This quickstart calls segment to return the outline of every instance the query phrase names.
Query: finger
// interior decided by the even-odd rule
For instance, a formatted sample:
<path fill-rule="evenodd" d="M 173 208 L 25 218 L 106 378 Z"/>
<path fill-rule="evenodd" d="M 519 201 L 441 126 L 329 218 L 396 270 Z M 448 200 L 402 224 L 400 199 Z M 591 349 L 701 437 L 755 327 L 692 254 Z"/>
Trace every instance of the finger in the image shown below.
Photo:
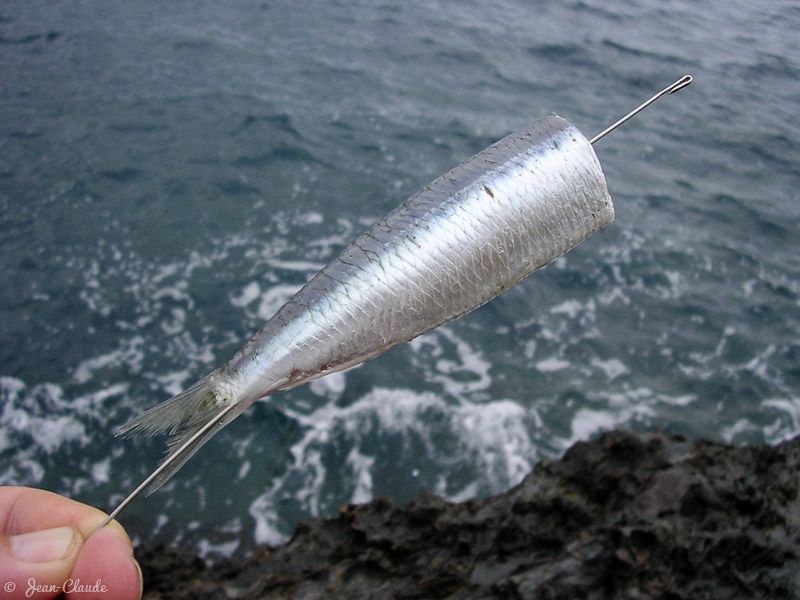
<path fill-rule="evenodd" d="M 99 584 L 115 591 L 94 597 L 135 598 L 141 594 L 141 580 L 130 541 L 121 526 L 115 520 L 94 536 L 92 532 L 107 516 L 100 510 L 46 491 L 19 487 L 0 487 L 0 535 L 0 584 L 14 588 L 13 593 L 23 592 L 20 597 L 45 599 L 54 597 L 63 590 L 69 597 L 82 597 L 75 592 L 83 593 L 83 588 L 74 583 L 83 577 L 82 584 L 96 585 L 98 576 L 102 579 Z M 13 552 L 22 548 L 29 553 L 21 559 Z M 67 540 L 67 531 L 73 531 L 75 538 Z M 62 550 L 64 556 L 52 558 Z M 39 558 L 38 562 L 24 559 Z"/>
<path fill-rule="evenodd" d="M 30 598 L 43 599 L 56 597 L 61 591 L 64 581 L 68 579 L 83 544 L 83 538 L 77 528 L 70 526 L 64 526 L 10 536 L 0 535 L 0 578 L 6 598 Z"/>
<path fill-rule="evenodd" d="M 80 581 L 81 585 L 66 589 L 66 597 L 70 600 L 81 598 L 100 598 L 120 600 L 138 600 L 142 594 L 142 575 L 138 563 L 134 560 L 131 542 L 118 522 L 113 521 L 101 530 L 91 534 L 85 542 L 73 568 L 72 575 L 73 581 Z"/>

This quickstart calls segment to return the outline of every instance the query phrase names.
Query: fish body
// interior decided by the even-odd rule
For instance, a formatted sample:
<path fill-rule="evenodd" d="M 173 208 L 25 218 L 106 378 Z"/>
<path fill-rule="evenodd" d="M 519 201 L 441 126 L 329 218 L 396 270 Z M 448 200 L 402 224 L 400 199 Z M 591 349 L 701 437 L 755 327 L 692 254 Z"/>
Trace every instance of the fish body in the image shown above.
<path fill-rule="evenodd" d="M 205 441 L 259 399 L 361 363 L 481 306 L 537 269 L 551 262 L 614 219 L 614 209 L 600 165 L 590 142 L 574 126 L 554 114 L 500 140 L 418 192 L 363 233 L 298 291 L 228 362 L 177 396 L 137 417 L 119 430 L 122 434 L 173 432 L 169 447 L 182 455 L 151 484 L 151 492 L 169 478 Z M 202 427 L 228 406 L 235 406 L 214 427 L 197 436 Z"/>

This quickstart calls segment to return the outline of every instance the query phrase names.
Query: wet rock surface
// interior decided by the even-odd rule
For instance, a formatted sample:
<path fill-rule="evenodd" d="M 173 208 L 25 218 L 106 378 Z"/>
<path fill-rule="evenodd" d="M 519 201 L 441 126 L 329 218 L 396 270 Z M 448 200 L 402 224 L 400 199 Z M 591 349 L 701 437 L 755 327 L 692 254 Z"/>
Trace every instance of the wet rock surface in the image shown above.
<path fill-rule="evenodd" d="M 279 548 L 263 548 L 245 562 L 209 565 L 171 549 L 139 547 L 136 552 L 145 576 L 145 598 L 188 598 L 521 599 L 657 598 L 661 599 L 800 598 L 800 438 L 779 445 L 735 448 L 708 442 L 694 442 L 660 433 L 640 435 L 617 430 L 590 442 L 576 444 L 558 461 L 540 463 L 517 487 L 481 502 L 450 503 L 434 495 L 423 495 L 404 509 L 381 497 L 363 505 L 344 506 L 336 518 L 301 522 L 290 542 Z"/>

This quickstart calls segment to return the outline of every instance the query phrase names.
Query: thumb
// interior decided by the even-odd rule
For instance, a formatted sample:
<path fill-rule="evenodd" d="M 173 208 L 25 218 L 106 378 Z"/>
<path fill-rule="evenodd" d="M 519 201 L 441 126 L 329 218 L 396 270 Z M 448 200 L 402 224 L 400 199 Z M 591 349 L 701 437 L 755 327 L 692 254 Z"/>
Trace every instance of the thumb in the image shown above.
<path fill-rule="evenodd" d="M 54 598 L 60 594 L 64 583 L 69 577 L 84 541 L 83 537 L 75 526 L 61 526 L 48 529 L 13 535 L 0 535 L 0 580 L 4 593 L 3 598 L 15 599 L 20 598 L 33 598 L 39 600 Z"/>

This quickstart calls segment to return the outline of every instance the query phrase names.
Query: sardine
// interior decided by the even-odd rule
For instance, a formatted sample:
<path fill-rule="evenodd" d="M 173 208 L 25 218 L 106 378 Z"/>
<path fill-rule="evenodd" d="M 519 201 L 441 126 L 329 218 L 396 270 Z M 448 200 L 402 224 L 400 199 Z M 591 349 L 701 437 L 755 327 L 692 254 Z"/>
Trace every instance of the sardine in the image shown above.
<path fill-rule="evenodd" d="M 350 368 L 478 308 L 536 270 L 559 257 L 614 220 L 614 207 L 592 143 L 665 93 L 675 92 L 692 81 L 689 75 L 669 86 L 590 141 L 564 118 L 552 115 L 499 141 L 442 176 L 397 207 L 350 244 L 279 309 L 229 361 L 177 395 L 128 422 L 117 435 L 171 433 L 170 451 L 160 467 L 111 514 L 109 521 L 147 485 L 151 494 L 173 475 L 211 437 L 258 400 L 340 370 Z"/>

